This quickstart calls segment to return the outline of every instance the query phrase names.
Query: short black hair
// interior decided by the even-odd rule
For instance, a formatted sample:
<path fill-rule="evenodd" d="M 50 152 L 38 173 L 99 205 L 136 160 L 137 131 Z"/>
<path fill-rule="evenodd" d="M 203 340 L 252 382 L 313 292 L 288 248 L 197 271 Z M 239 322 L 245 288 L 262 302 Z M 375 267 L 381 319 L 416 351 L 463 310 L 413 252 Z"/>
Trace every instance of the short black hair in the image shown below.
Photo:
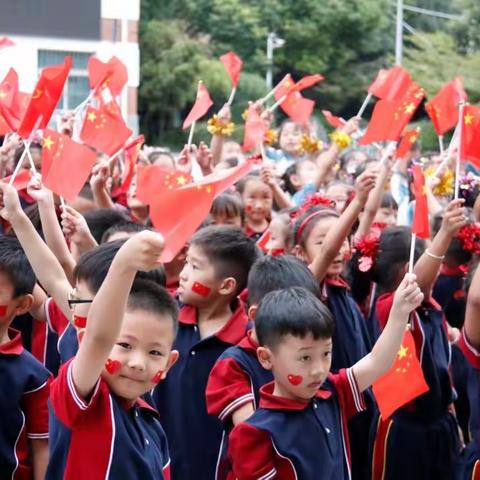
<path fill-rule="evenodd" d="M 98 244 L 100 244 L 104 232 L 115 224 L 121 222 L 129 221 L 129 218 L 121 212 L 117 210 L 109 208 L 102 208 L 89 211 L 84 216 L 85 219 L 92 235 Z"/>
<path fill-rule="evenodd" d="M 317 224 L 320 219 L 331 217 L 338 217 L 340 216 L 334 208 L 321 205 L 312 207 L 300 216 L 296 218 L 294 222 L 291 224 L 288 244 L 292 246 L 298 245 L 305 247 L 306 242 L 315 225 Z M 319 212 L 317 215 L 313 216 L 305 223 L 304 222 L 312 215 L 317 212 Z"/>
<path fill-rule="evenodd" d="M 126 239 L 121 239 L 114 241 L 105 243 L 86 252 L 81 256 L 74 270 L 73 274 L 76 281 L 84 281 L 92 293 L 96 293 L 100 288 L 107 274 L 114 257 L 118 252 L 121 246 L 125 243 Z M 166 286 L 166 272 L 162 266 L 148 272 L 137 272 L 135 279 L 141 278 L 149 280 L 161 286 Z"/>
<path fill-rule="evenodd" d="M 211 215 L 223 215 L 228 218 L 240 217 L 243 224 L 244 218 L 244 208 L 242 199 L 239 194 L 235 193 L 223 193 L 214 199 L 210 212 Z"/>
<path fill-rule="evenodd" d="M 127 309 L 132 310 L 144 310 L 156 314 L 165 314 L 171 316 L 173 325 L 175 335 L 178 328 L 178 308 L 176 302 L 164 287 L 150 280 L 142 278 L 137 278 L 134 281 L 128 297 Z"/>
<path fill-rule="evenodd" d="M 235 278 L 237 285 L 235 296 L 242 291 L 246 286 L 248 274 L 252 266 L 259 255 L 259 251 L 255 243 L 249 238 L 245 234 L 241 229 L 230 226 L 220 225 L 212 225 L 204 228 L 196 232 L 192 238 L 190 244 L 200 247 L 203 252 L 213 266 L 217 279 L 231 277 Z"/>
<path fill-rule="evenodd" d="M 283 336 L 290 335 L 303 338 L 310 333 L 316 340 L 322 338 L 327 339 L 333 336 L 335 325 L 333 316 L 329 309 L 314 295 L 303 287 L 291 287 L 270 292 L 263 298 L 259 305 L 255 320 L 256 333 L 260 344 L 274 349 L 281 341 Z"/>
<path fill-rule="evenodd" d="M 10 281 L 13 287 L 13 299 L 23 295 L 32 293 L 36 282 L 36 276 L 20 243 L 15 237 L 3 235 L 0 238 L 0 272 L 6 275 Z"/>
<path fill-rule="evenodd" d="M 101 243 L 108 242 L 110 237 L 119 232 L 131 234 L 129 233 L 138 233 L 145 230 L 150 230 L 150 228 L 135 222 L 131 221 L 123 221 L 114 224 L 106 230 L 103 234 L 101 238 Z"/>
<path fill-rule="evenodd" d="M 320 299 L 320 291 L 318 283 L 309 268 L 299 259 L 291 255 L 283 255 L 275 256 L 267 255 L 257 260 L 254 264 L 249 273 L 247 285 L 248 291 L 248 305 L 258 305 L 264 296 L 272 291 L 296 286 L 304 288 Z"/>

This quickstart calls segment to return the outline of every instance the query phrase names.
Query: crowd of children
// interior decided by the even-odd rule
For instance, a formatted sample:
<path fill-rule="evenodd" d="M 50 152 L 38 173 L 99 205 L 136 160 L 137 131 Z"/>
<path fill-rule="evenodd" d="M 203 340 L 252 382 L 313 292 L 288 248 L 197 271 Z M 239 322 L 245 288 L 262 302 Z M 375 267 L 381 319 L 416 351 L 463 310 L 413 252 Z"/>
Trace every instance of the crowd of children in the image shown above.
<path fill-rule="evenodd" d="M 120 178 L 118 165 L 100 158 L 78 198 L 66 205 L 43 185 L 40 174 L 34 176 L 22 191 L 0 180 L 0 378 L 1 384 L 0 479 L 47 480 L 148 479 L 197 480 L 480 479 L 480 273 L 476 262 L 480 249 L 480 214 L 475 175 L 467 176 L 461 198 L 451 201 L 451 186 L 447 185 L 450 157 L 431 154 L 422 159 L 418 143 L 401 159 L 376 147 L 367 149 L 354 145 L 360 119 L 351 118 L 321 147 L 314 126 L 300 126 L 287 119 L 279 128 L 278 148 L 267 144 L 255 169 L 213 200 L 210 213 L 170 263 L 159 263 L 166 244 L 163 236 L 154 230 L 135 175 L 125 196 L 115 194 Z M 197 176 L 243 164 L 246 160 L 239 145 L 215 132 L 211 146 L 185 147 L 177 157 L 165 148 L 143 148 L 138 163 Z M 370 387 L 389 371 L 402 350 L 405 331 L 412 333 L 416 355 L 428 389 L 384 419 Z M 410 188 L 412 163 L 430 172 L 426 185 L 433 238 L 415 240 L 413 271 L 408 271 L 414 198 Z M 0 149 L 0 169 L 3 178 L 12 173 L 23 149 L 11 134 Z M 41 143 L 33 143 L 32 150 L 41 173 Z M 65 117 L 62 129 L 70 132 L 72 117 Z M 228 105 L 219 118 L 229 121 Z M 305 138 L 316 148 L 305 149 Z"/>

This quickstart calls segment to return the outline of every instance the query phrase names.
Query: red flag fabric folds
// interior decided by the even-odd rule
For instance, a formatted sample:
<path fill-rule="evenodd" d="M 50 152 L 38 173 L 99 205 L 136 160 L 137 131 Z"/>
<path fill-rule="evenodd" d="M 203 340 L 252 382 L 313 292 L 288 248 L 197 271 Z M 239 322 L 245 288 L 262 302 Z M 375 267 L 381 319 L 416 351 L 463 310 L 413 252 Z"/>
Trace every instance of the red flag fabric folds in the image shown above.
<path fill-rule="evenodd" d="M 405 131 L 405 132 L 402 136 L 401 140 L 396 150 L 396 158 L 403 158 L 411 149 L 413 145 L 418 139 L 420 135 L 420 128 L 410 129 Z"/>
<path fill-rule="evenodd" d="M 16 176 L 14 180 L 12 186 L 18 191 L 26 189 L 30 181 L 32 176 L 30 171 L 25 169 L 21 169 Z M 0 181 L 8 184 L 10 182 L 11 176 L 5 177 Z"/>
<path fill-rule="evenodd" d="M 322 110 L 322 114 L 323 114 L 326 120 L 332 127 L 337 128 L 341 128 L 346 122 L 343 118 L 333 115 L 330 111 L 326 110 Z"/>
<path fill-rule="evenodd" d="M 89 148 L 72 140 L 67 136 L 45 128 L 43 135 L 42 162 L 42 181 L 45 186 L 54 192 L 71 202 L 75 199 L 86 182 L 96 161 L 96 154 Z"/>
<path fill-rule="evenodd" d="M 399 65 L 395 65 L 394 67 L 388 70 L 380 70 L 375 80 L 370 86 L 368 90 L 369 93 L 381 99 L 394 100 L 403 96 L 411 85 L 412 81 L 408 72 Z"/>
<path fill-rule="evenodd" d="M 233 87 L 237 87 L 240 78 L 240 74 L 242 69 L 243 63 L 241 59 L 232 51 L 231 51 L 221 56 L 220 57 L 220 61 L 223 63 L 232 82 Z"/>
<path fill-rule="evenodd" d="M 128 72 L 126 66 L 114 55 L 108 62 L 104 63 L 97 58 L 92 56 L 89 60 L 87 69 L 89 78 L 90 88 L 96 90 L 104 86 L 108 87 L 113 97 L 115 97 L 119 95 L 126 84 L 128 80 Z"/>
<path fill-rule="evenodd" d="M 480 169 L 480 107 L 465 104 L 463 112 L 461 142 L 461 159 L 465 161 L 470 161 Z"/>
<path fill-rule="evenodd" d="M 188 115 L 184 121 L 182 128 L 185 129 L 189 127 L 192 123 L 198 120 L 206 114 L 209 109 L 213 104 L 208 91 L 204 84 L 200 83 L 198 87 L 196 99 L 194 104 L 191 110 Z"/>
<path fill-rule="evenodd" d="M 413 187 L 415 198 L 415 211 L 412 226 L 412 233 L 420 238 L 429 239 L 430 237 L 429 219 L 428 210 L 428 201 L 426 191 L 425 178 L 422 170 L 419 165 L 413 165 L 412 169 L 413 177 Z"/>
<path fill-rule="evenodd" d="M 144 135 L 140 135 L 125 146 L 124 151 L 125 155 L 124 170 L 122 174 L 122 182 L 120 186 L 118 191 L 121 193 L 126 193 L 130 187 L 138 157 L 140 151 L 144 142 Z"/>
<path fill-rule="evenodd" d="M 8 129 L 5 133 L 17 130 L 24 112 L 24 108 L 18 86 L 18 76 L 16 71 L 12 67 L 0 84 L 0 115 L 4 121 L 8 125 Z"/>
<path fill-rule="evenodd" d="M 259 144 L 263 142 L 264 136 L 268 128 L 268 126 L 264 120 L 260 116 L 252 104 L 248 109 L 247 117 L 245 122 L 244 135 L 244 139 L 242 147 L 244 151 L 250 151 L 255 149 Z"/>
<path fill-rule="evenodd" d="M 18 128 L 17 132 L 21 137 L 26 138 L 29 136 L 40 118 L 41 118 L 37 128 L 42 129 L 46 128 L 62 94 L 63 89 L 73 62 L 70 56 L 66 56 L 63 64 L 46 67 L 42 71 L 24 115 Z"/>

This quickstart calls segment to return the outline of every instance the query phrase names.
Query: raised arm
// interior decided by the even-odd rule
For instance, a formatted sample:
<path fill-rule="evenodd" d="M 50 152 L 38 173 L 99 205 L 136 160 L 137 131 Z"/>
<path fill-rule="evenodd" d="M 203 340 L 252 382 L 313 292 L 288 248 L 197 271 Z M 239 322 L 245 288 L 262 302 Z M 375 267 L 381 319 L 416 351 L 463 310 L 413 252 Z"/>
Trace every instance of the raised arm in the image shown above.
<path fill-rule="evenodd" d="M 221 160 L 224 142 L 224 136 L 220 133 L 213 133 L 210 144 L 210 148 L 212 156 L 212 164 L 214 168 Z M 231 116 L 230 105 L 226 104 L 218 111 L 218 121 L 223 125 L 227 125 L 231 120 Z"/>
<path fill-rule="evenodd" d="M 93 167 L 90 182 L 95 203 L 99 208 L 114 208 L 114 204 L 111 198 L 107 187 L 107 183 L 109 178 L 109 167 L 107 162 L 101 162 Z"/>
<path fill-rule="evenodd" d="M 422 303 L 424 297 L 418 285 L 415 280 L 415 275 L 407 274 L 396 291 L 391 311 L 386 325 L 371 352 L 357 362 L 353 367 L 353 372 L 360 391 L 366 390 L 375 381 L 388 371 L 392 365 L 400 348 L 410 313 Z"/>
<path fill-rule="evenodd" d="M 376 176 L 373 172 L 365 172 L 357 178 L 355 197 L 338 219 L 333 228 L 328 232 L 323 241 L 321 250 L 309 266 L 310 269 L 319 282 L 323 280 L 330 265 L 337 255 L 349 233 L 359 214 L 362 210 L 367 200 L 369 192 L 374 188 Z"/>
<path fill-rule="evenodd" d="M 0 181 L 0 215 L 12 225 L 17 237 L 21 244 L 34 271 L 38 280 L 49 294 L 52 296 L 64 315 L 70 320 L 72 319 L 72 314 L 68 305 L 68 295 L 72 288 L 69 281 L 58 260 L 41 238 L 24 212 L 21 207 L 17 191 L 13 187 Z"/>
<path fill-rule="evenodd" d="M 86 330 L 78 351 L 73 361 L 72 372 L 73 381 L 79 394 L 84 398 L 88 397 L 98 380 L 110 353 L 120 333 L 129 294 L 132 285 L 137 271 L 147 271 L 160 266 L 159 258 L 164 246 L 163 238 L 159 234 L 149 231 L 143 231 L 132 237 L 121 247 L 112 262 L 110 269 L 89 310 Z"/>
<path fill-rule="evenodd" d="M 273 168 L 270 166 L 263 166 L 261 170 L 261 178 L 263 182 L 267 184 L 270 188 L 272 192 L 274 200 L 277 205 L 279 209 L 290 208 L 293 206 L 293 203 L 277 182 L 273 172 Z"/>

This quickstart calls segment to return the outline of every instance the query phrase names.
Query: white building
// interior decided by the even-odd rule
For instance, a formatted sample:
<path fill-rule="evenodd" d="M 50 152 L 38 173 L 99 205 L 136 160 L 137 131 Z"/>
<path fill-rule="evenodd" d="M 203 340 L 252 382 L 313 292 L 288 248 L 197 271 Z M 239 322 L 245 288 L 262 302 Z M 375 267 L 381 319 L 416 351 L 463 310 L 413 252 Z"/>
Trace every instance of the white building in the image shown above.
<path fill-rule="evenodd" d="M 107 61 L 112 55 L 116 55 L 127 66 L 129 80 L 119 100 L 123 114 L 134 133 L 138 133 L 137 96 L 139 81 L 139 57 L 138 32 L 140 9 L 140 0 L 1 0 L 0 37 L 7 36 L 17 45 L 0 50 L 0 79 L 4 77 L 10 67 L 14 67 L 19 76 L 21 91 L 31 92 L 42 68 L 48 65 L 62 63 L 65 55 L 71 55 L 73 59 L 73 66 L 58 109 L 73 109 L 87 97 L 89 90 L 87 71 L 88 58 L 93 54 L 103 61 Z"/>

